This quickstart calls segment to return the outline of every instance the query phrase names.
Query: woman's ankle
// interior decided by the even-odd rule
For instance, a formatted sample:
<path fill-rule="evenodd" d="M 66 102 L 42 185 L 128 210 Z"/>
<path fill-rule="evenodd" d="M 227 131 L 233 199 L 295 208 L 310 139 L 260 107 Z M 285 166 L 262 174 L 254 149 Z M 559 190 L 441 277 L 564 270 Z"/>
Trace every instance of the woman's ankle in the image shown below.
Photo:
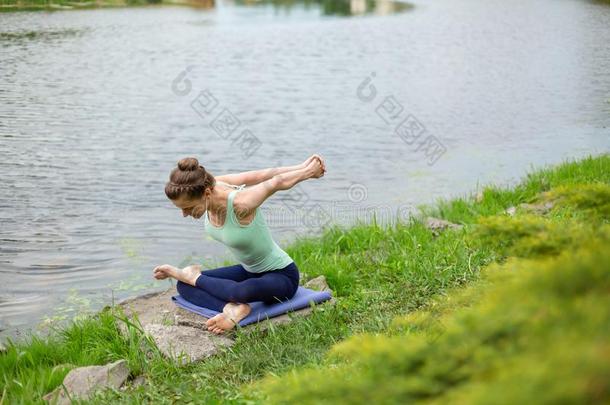
<path fill-rule="evenodd" d="M 188 266 L 179 270 L 179 280 L 185 283 L 195 287 L 197 286 L 197 281 L 201 275 L 201 272 L 197 270 L 191 266 Z"/>
<path fill-rule="evenodd" d="M 251 308 L 249 304 L 245 303 L 236 303 L 228 302 L 223 308 L 223 315 L 237 325 L 244 318 L 251 312 Z"/>

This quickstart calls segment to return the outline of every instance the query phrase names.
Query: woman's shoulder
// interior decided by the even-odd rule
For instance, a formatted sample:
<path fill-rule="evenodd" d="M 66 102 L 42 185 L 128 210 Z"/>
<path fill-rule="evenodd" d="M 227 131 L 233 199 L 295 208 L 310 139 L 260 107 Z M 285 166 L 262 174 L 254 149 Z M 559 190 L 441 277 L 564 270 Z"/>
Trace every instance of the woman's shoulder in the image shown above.
<path fill-rule="evenodd" d="M 242 218 L 246 218 L 255 215 L 259 210 L 257 206 L 254 210 L 249 206 L 244 198 L 245 196 L 240 193 L 241 189 L 237 190 L 234 190 L 229 193 L 229 198 L 228 200 L 231 205 L 233 212 L 238 216 Z"/>
<path fill-rule="evenodd" d="M 234 190 L 240 191 L 246 188 L 246 184 L 238 185 L 236 185 L 222 181 L 217 181 L 217 184 L 231 189 Z"/>

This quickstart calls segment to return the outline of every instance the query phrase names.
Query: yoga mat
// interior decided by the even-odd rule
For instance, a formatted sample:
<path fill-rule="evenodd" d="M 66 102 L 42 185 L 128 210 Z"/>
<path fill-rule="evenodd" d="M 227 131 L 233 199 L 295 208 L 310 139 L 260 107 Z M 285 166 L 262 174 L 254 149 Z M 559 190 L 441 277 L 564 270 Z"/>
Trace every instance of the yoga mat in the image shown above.
<path fill-rule="evenodd" d="M 317 304 L 333 298 L 329 292 L 322 292 L 316 291 L 302 287 L 299 287 L 294 297 L 287 301 L 267 305 L 260 301 L 253 302 L 249 303 L 251 307 L 251 313 L 245 318 L 239 322 L 239 326 L 243 326 L 280 315 L 290 311 L 295 311 L 310 306 L 310 302 Z M 197 306 L 187 301 L 179 295 L 171 297 L 175 304 L 184 309 L 198 314 L 208 318 L 210 318 L 220 313 L 211 309 Z"/>

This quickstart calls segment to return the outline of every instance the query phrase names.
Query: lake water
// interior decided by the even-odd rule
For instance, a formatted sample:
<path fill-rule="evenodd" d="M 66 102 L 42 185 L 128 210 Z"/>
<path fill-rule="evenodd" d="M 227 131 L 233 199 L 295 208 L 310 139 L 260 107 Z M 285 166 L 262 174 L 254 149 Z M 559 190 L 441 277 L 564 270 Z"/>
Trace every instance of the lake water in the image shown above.
<path fill-rule="evenodd" d="M 367 220 L 374 211 L 380 220 L 391 221 L 394 216 L 405 216 L 414 205 L 472 192 L 482 183 L 512 184 L 532 167 L 610 150 L 610 6 L 582 0 L 443 0 L 412 3 L 412 7 L 358 0 L 347 3 L 244 4 L 220 1 L 215 8 L 158 7 L 0 14 L 0 330 L 13 336 L 46 318 L 59 319 L 139 293 L 169 286 L 151 278 L 152 267 L 164 263 L 180 265 L 203 260 L 210 267 L 232 259 L 223 247 L 205 236 L 202 222 L 183 217 L 162 192 L 170 171 L 180 157 L 195 155 L 213 175 L 299 163 L 315 152 L 326 158 L 327 174 L 321 179 L 304 182 L 288 193 L 278 193 L 265 203 L 264 212 L 277 240 L 283 245 L 301 235 L 316 235 L 325 224 Z"/>

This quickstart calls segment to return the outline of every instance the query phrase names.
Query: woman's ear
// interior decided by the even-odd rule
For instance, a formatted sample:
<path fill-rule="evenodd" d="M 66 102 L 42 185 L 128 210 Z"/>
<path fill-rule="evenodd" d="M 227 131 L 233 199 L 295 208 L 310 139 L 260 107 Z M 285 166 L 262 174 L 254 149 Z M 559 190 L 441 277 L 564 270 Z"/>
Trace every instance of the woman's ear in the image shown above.
<path fill-rule="evenodd" d="M 204 192 L 204 193 L 201 198 L 203 203 L 206 204 L 206 211 L 208 202 L 211 197 L 212 192 L 210 187 L 208 187 Z"/>

